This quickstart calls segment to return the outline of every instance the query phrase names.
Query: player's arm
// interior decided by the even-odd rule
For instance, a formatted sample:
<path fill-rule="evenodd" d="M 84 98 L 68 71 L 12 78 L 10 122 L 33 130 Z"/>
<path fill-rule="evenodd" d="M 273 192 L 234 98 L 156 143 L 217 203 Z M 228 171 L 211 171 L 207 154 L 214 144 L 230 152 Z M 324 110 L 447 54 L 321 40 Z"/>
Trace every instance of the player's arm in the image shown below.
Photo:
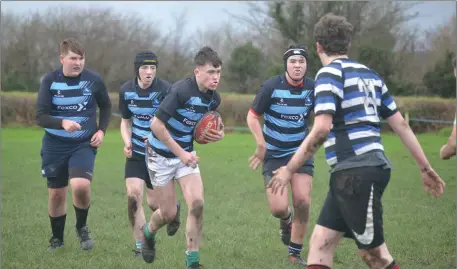
<path fill-rule="evenodd" d="M 103 82 L 101 78 L 98 80 L 99 86 L 96 91 L 95 94 L 95 98 L 100 111 L 99 112 L 99 125 L 98 129 L 102 131 L 104 135 L 105 134 L 111 117 L 111 110 L 112 106 L 111 101 L 104 82 Z"/>
<path fill-rule="evenodd" d="M 255 170 L 259 167 L 264 160 L 267 148 L 265 139 L 263 135 L 262 127 L 260 122 L 260 118 L 271 105 L 271 96 L 274 89 L 265 83 L 265 84 L 261 86 L 256 95 L 252 103 L 247 115 L 247 124 L 249 129 L 251 133 L 254 137 L 256 144 L 256 150 L 254 154 L 249 159 L 249 167 Z"/>
<path fill-rule="evenodd" d="M 150 127 L 155 136 L 177 156 L 182 156 L 185 151 L 171 136 L 165 125 L 171 117 L 173 117 L 177 110 L 183 102 L 181 102 L 181 98 L 177 90 L 172 88 L 168 92 L 167 96 L 165 98 L 162 102 L 153 119 Z"/>
<path fill-rule="evenodd" d="M 122 120 L 121 118 L 120 128 L 121 136 L 124 142 L 124 145 L 130 145 L 131 141 L 132 131 L 132 119 L 131 121 L 132 114 L 130 110 L 129 111 L 127 103 L 125 100 L 125 91 L 121 88 L 119 95 L 119 110 L 121 113 Z"/>
<path fill-rule="evenodd" d="M 448 139 L 447 144 L 443 145 L 441 149 L 440 150 L 440 158 L 444 160 L 446 160 L 450 158 L 455 155 L 456 155 L 456 125 L 454 124 L 451 135 L 450 136 Z"/>
<path fill-rule="evenodd" d="M 72 132 L 80 129 L 81 127 L 79 124 L 73 121 L 64 119 L 56 118 L 51 116 L 52 104 L 52 97 L 49 90 L 52 82 L 51 78 L 48 74 L 43 80 L 40 85 L 40 87 L 37 98 L 36 111 L 36 121 L 37 125 L 43 128 L 58 129 L 64 129 L 69 132 Z"/>

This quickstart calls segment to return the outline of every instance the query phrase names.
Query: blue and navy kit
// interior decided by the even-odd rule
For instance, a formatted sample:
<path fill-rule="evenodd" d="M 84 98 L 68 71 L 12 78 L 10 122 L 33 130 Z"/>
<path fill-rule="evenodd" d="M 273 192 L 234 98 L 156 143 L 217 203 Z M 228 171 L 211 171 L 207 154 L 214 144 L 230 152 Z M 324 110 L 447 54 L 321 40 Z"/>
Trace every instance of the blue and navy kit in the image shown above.
<path fill-rule="evenodd" d="M 206 112 L 215 110 L 220 105 L 221 101 L 219 93 L 215 91 L 209 90 L 205 93 L 199 90 L 195 77 L 191 77 L 178 81 L 172 85 L 168 94 L 163 101 L 155 115 L 159 119 L 164 123 L 171 136 L 185 151 L 193 152 L 193 135 L 194 129 L 197 123 Z M 151 148 L 160 155 L 167 158 L 175 158 L 176 156 L 151 132 L 148 138 Z"/>
<path fill-rule="evenodd" d="M 37 124 L 45 129 L 47 135 L 53 138 L 66 142 L 74 142 L 76 143 L 89 141 L 93 135 L 97 130 L 101 130 L 105 132 L 108 125 L 111 114 L 111 102 L 104 83 L 100 76 L 96 73 L 85 68 L 78 77 L 65 77 L 61 68 L 49 73 L 43 78 L 38 95 L 36 116 L 37 120 Z M 62 124 L 63 119 L 73 120 L 81 125 L 81 129 L 70 133 L 63 129 Z M 97 106 L 100 108 L 100 116 L 99 125 L 97 126 L 96 114 Z"/>
<path fill-rule="evenodd" d="M 151 86 L 146 89 L 141 89 L 138 85 L 136 78 L 124 83 L 121 87 L 119 97 L 119 108 L 122 114 L 122 118 L 127 119 L 132 119 L 132 137 L 131 139 L 133 152 L 143 155 L 145 155 L 145 143 L 143 138 L 149 135 L 151 132 L 150 126 L 153 118 L 162 101 L 165 97 L 171 85 L 169 82 L 155 77 L 151 85 Z"/>
<path fill-rule="evenodd" d="M 250 110 L 252 112 L 258 116 L 264 115 L 264 120 L 263 133 L 267 147 L 266 158 L 280 158 L 292 155 L 296 151 L 308 134 L 308 118 L 314 107 L 314 81 L 306 77 L 302 85 L 297 86 L 293 86 L 287 83 L 285 73 L 271 78 L 264 82 L 264 83 L 258 91 Z M 307 163 L 312 164 L 312 159 Z"/>

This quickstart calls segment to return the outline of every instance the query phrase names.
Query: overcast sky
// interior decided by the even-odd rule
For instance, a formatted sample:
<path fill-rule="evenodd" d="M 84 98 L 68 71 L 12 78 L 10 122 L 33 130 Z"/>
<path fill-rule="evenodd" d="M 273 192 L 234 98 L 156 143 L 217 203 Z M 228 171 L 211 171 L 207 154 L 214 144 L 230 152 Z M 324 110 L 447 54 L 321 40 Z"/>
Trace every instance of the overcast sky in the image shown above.
<path fill-rule="evenodd" d="M 209 25 L 215 25 L 221 22 L 230 21 L 230 17 L 226 11 L 235 14 L 239 14 L 243 15 L 247 14 L 247 8 L 245 2 L 239 1 L 151 1 L 77 1 L 69 1 L 65 2 L 57 1 L 1 1 L 1 7 L 3 11 L 12 11 L 25 14 L 34 10 L 43 10 L 53 6 L 66 5 L 81 7 L 111 7 L 118 11 L 123 11 L 134 12 L 146 18 L 151 18 L 156 22 L 161 22 L 161 29 L 166 30 L 171 29 L 174 24 L 173 16 L 179 15 L 186 11 L 187 25 L 191 30 L 199 28 L 204 29 Z M 428 1 L 419 4 L 411 10 L 419 12 L 420 17 L 410 22 L 412 26 L 416 26 L 423 30 L 445 23 L 456 11 L 456 1 Z"/>

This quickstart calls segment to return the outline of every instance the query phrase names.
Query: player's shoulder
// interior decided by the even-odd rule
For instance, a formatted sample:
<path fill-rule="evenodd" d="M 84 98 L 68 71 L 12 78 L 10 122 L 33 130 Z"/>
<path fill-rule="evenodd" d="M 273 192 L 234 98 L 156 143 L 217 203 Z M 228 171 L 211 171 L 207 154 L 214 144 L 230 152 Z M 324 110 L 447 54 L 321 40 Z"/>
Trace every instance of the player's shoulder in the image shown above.
<path fill-rule="evenodd" d="M 263 86 L 267 88 L 272 88 L 276 87 L 282 83 L 284 79 L 283 80 L 282 75 L 276 75 L 267 79 L 263 82 Z"/>
<path fill-rule="evenodd" d="M 307 76 L 305 76 L 304 81 L 304 88 L 306 89 L 310 89 L 314 90 L 315 82 L 315 80 Z"/>
<path fill-rule="evenodd" d="M 174 93 L 179 95 L 188 94 L 191 92 L 192 88 L 197 87 L 194 83 L 193 84 L 192 78 L 185 78 L 180 80 L 179 80 L 171 84 L 170 93 Z"/>
<path fill-rule="evenodd" d="M 103 82 L 103 80 L 101 76 L 98 72 L 95 71 L 90 69 L 84 68 L 81 75 L 88 79 L 89 79 L 95 82 Z"/>
<path fill-rule="evenodd" d="M 333 61 L 327 65 L 321 68 L 320 68 L 315 77 L 315 81 L 317 81 L 319 79 L 324 78 L 329 76 L 333 76 L 342 77 L 343 67 L 343 61 L 339 59 Z"/>
<path fill-rule="evenodd" d="M 157 78 L 156 77 L 157 81 L 157 88 L 161 89 L 161 90 L 165 89 L 166 90 L 170 88 L 172 84 L 168 81 L 163 79 Z"/>
<path fill-rule="evenodd" d="M 56 69 L 56 70 L 51 71 L 47 73 L 42 77 L 41 82 L 42 83 L 51 83 L 56 80 L 58 79 L 59 75 L 60 69 Z"/>
<path fill-rule="evenodd" d="M 122 93 L 129 92 L 134 90 L 134 82 L 133 84 L 134 80 L 132 79 L 130 80 L 129 80 L 122 84 L 120 88 L 120 92 Z"/>

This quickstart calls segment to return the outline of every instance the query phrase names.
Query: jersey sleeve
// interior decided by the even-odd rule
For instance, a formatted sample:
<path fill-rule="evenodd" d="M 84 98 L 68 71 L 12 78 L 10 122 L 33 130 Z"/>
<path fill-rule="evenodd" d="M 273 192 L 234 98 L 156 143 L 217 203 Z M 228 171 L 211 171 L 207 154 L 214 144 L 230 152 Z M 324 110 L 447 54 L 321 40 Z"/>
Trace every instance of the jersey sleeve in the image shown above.
<path fill-rule="evenodd" d="M 398 110 L 397 106 L 395 102 L 389 92 L 387 87 L 383 82 L 382 91 L 381 101 L 380 112 L 380 116 L 384 119 L 388 118 L 396 113 Z"/>
<path fill-rule="evenodd" d="M 119 94 L 119 110 L 123 119 L 130 119 L 132 116 L 132 114 L 128 107 L 128 103 L 125 99 L 125 94 L 127 86 L 128 87 L 125 83 L 121 88 Z"/>
<path fill-rule="evenodd" d="M 344 88 L 343 75 L 342 77 L 341 65 L 333 63 L 329 65 L 320 69 L 316 76 L 315 82 L 314 99 L 314 112 L 315 116 L 322 114 L 330 114 L 334 115 L 336 112 L 336 106 L 339 99 L 343 99 L 344 95 L 343 86 Z"/>
<path fill-rule="evenodd" d="M 36 121 L 37 125 L 44 128 L 59 129 L 63 129 L 62 124 L 62 119 L 58 118 L 55 118 L 50 115 L 52 108 L 52 96 L 49 89 L 52 83 L 52 75 L 48 73 L 43 79 L 40 85 L 39 91 L 37 96 L 36 111 Z"/>
<path fill-rule="evenodd" d="M 103 131 L 105 134 L 108 127 L 111 117 L 111 112 L 112 104 L 107 90 L 104 82 L 100 76 L 98 79 L 97 92 L 96 90 L 95 95 L 96 101 L 100 111 L 99 114 L 99 125 L 98 129 Z"/>
<path fill-rule="evenodd" d="M 258 90 L 256 95 L 251 105 L 250 110 L 252 112 L 256 115 L 259 116 L 263 115 L 268 109 L 270 107 L 271 103 L 271 95 L 272 97 L 273 88 L 271 87 L 266 83 L 264 83 Z"/>

